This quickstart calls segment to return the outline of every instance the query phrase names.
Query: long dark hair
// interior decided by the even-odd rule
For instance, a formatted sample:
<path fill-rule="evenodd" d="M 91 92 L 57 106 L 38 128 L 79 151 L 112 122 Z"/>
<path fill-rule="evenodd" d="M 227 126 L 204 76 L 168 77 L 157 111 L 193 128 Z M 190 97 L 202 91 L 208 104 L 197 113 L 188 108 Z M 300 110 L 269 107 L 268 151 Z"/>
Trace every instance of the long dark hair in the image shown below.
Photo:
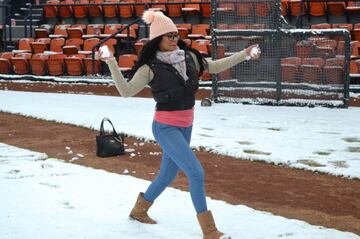
<path fill-rule="evenodd" d="M 156 57 L 156 53 L 159 49 L 159 46 L 162 39 L 162 36 L 160 36 L 155 38 L 148 42 L 144 45 L 137 62 L 136 62 L 131 71 L 129 75 L 129 79 L 131 79 L 139 68 L 145 64 L 146 64 L 152 59 Z M 183 50 L 193 52 L 195 55 L 200 66 L 200 70 L 199 74 L 201 75 L 203 72 L 207 63 L 206 62 L 204 58 L 199 51 L 191 47 L 187 46 L 185 42 L 179 38 L 178 43 L 178 47 Z"/>

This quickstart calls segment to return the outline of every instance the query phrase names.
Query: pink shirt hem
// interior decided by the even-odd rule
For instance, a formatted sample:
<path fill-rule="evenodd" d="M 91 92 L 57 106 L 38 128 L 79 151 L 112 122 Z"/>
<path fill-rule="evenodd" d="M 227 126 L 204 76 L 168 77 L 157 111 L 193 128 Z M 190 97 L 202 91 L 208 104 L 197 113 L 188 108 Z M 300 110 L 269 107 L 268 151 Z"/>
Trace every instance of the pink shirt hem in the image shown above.
<path fill-rule="evenodd" d="M 160 123 L 166 124 L 179 127 L 189 127 L 193 124 L 194 116 L 194 108 L 188 110 L 168 111 L 155 111 L 154 120 Z"/>

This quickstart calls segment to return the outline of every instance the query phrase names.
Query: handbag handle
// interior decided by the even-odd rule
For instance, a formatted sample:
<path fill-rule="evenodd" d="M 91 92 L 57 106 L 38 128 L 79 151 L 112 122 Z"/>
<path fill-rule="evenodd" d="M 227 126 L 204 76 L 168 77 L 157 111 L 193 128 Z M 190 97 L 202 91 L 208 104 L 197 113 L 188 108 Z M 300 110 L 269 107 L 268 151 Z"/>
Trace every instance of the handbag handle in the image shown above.
<path fill-rule="evenodd" d="M 100 135 L 104 135 L 105 134 L 104 130 L 104 126 L 103 125 L 105 121 L 106 123 L 106 121 L 110 123 L 113 129 L 113 135 L 118 136 L 118 135 L 112 123 L 109 118 L 106 117 L 104 118 L 103 119 L 100 126 Z"/>

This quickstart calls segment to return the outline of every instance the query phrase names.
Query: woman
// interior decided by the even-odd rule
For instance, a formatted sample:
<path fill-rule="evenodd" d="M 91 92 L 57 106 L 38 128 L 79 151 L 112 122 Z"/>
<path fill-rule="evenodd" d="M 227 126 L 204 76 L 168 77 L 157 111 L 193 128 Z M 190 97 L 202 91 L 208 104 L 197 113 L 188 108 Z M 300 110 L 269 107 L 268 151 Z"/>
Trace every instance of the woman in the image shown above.
<path fill-rule="evenodd" d="M 144 46 L 138 61 L 134 67 L 130 77 L 131 81 L 126 82 L 118 68 L 116 60 L 113 56 L 105 57 L 104 51 L 100 50 L 100 59 L 107 63 L 118 90 L 123 97 L 133 96 L 143 89 L 146 85 L 150 85 L 156 104 L 156 109 L 152 127 L 154 137 L 163 150 L 163 154 L 159 174 L 144 193 L 139 194 L 134 207 L 129 216 L 139 222 L 152 224 L 157 223 L 146 214 L 154 201 L 175 178 L 180 168 L 189 179 L 189 188 L 193 204 L 197 213 L 197 217 L 205 239 L 231 238 L 216 229 L 212 213 L 207 208 L 204 187 L 204 172 L 202 167 L 189 145 L 190 143 L 194 114 L 195 94 L 198 88 L 198 76 L 206 69 L 211 73 L 219 73 L 247 59 L 257 59 L 260 54 L 256 45 L 251 46 L 229 57 L 214 61 L 203 58 L 197 50 L 187 47 L 185 43 L 179 39 L 178 30 L 173 22 L 161 12 L 147 11 L 143 17 L 144 21 L 150 25 L 150 41 Z M 256 48 L 255 53 L 251 53 L 252 48 Z"/>

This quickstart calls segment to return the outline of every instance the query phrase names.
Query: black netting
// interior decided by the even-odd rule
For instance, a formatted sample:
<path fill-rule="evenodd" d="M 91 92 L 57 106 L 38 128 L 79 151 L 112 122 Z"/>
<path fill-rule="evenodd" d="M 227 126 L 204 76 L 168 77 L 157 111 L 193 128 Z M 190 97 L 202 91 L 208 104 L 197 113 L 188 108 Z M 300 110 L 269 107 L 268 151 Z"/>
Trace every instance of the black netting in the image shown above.
<path fill-rule="evenodd" d="M 216 47 L 216 58 L 222 58 L 230 55 L 253 44 L 259 44 L 262 52 L 260 59 L 256 60 L 246 61 L 224 72 L 217 75 L 216 85 L 214 94 L 219 101 L 246 102 L 268 104 L 303 105 L 310 105 L 347 106 L 349 74 L 350 40 L 348 32 L 344 30 L 308 30 L 290 29 L 286 22 L 281 16 L 280 1 L 217 1 L 215 5 L 219 8 L 223 4 L 233 4 L 235 9 L 217 12 L 213 18 L 215 40 L 213 42 Z M 240 9 L 236 6 L 246 6 L 250 6 L 250 9 Z M 243 11 L 248 11 L 246 15 Z"/>

